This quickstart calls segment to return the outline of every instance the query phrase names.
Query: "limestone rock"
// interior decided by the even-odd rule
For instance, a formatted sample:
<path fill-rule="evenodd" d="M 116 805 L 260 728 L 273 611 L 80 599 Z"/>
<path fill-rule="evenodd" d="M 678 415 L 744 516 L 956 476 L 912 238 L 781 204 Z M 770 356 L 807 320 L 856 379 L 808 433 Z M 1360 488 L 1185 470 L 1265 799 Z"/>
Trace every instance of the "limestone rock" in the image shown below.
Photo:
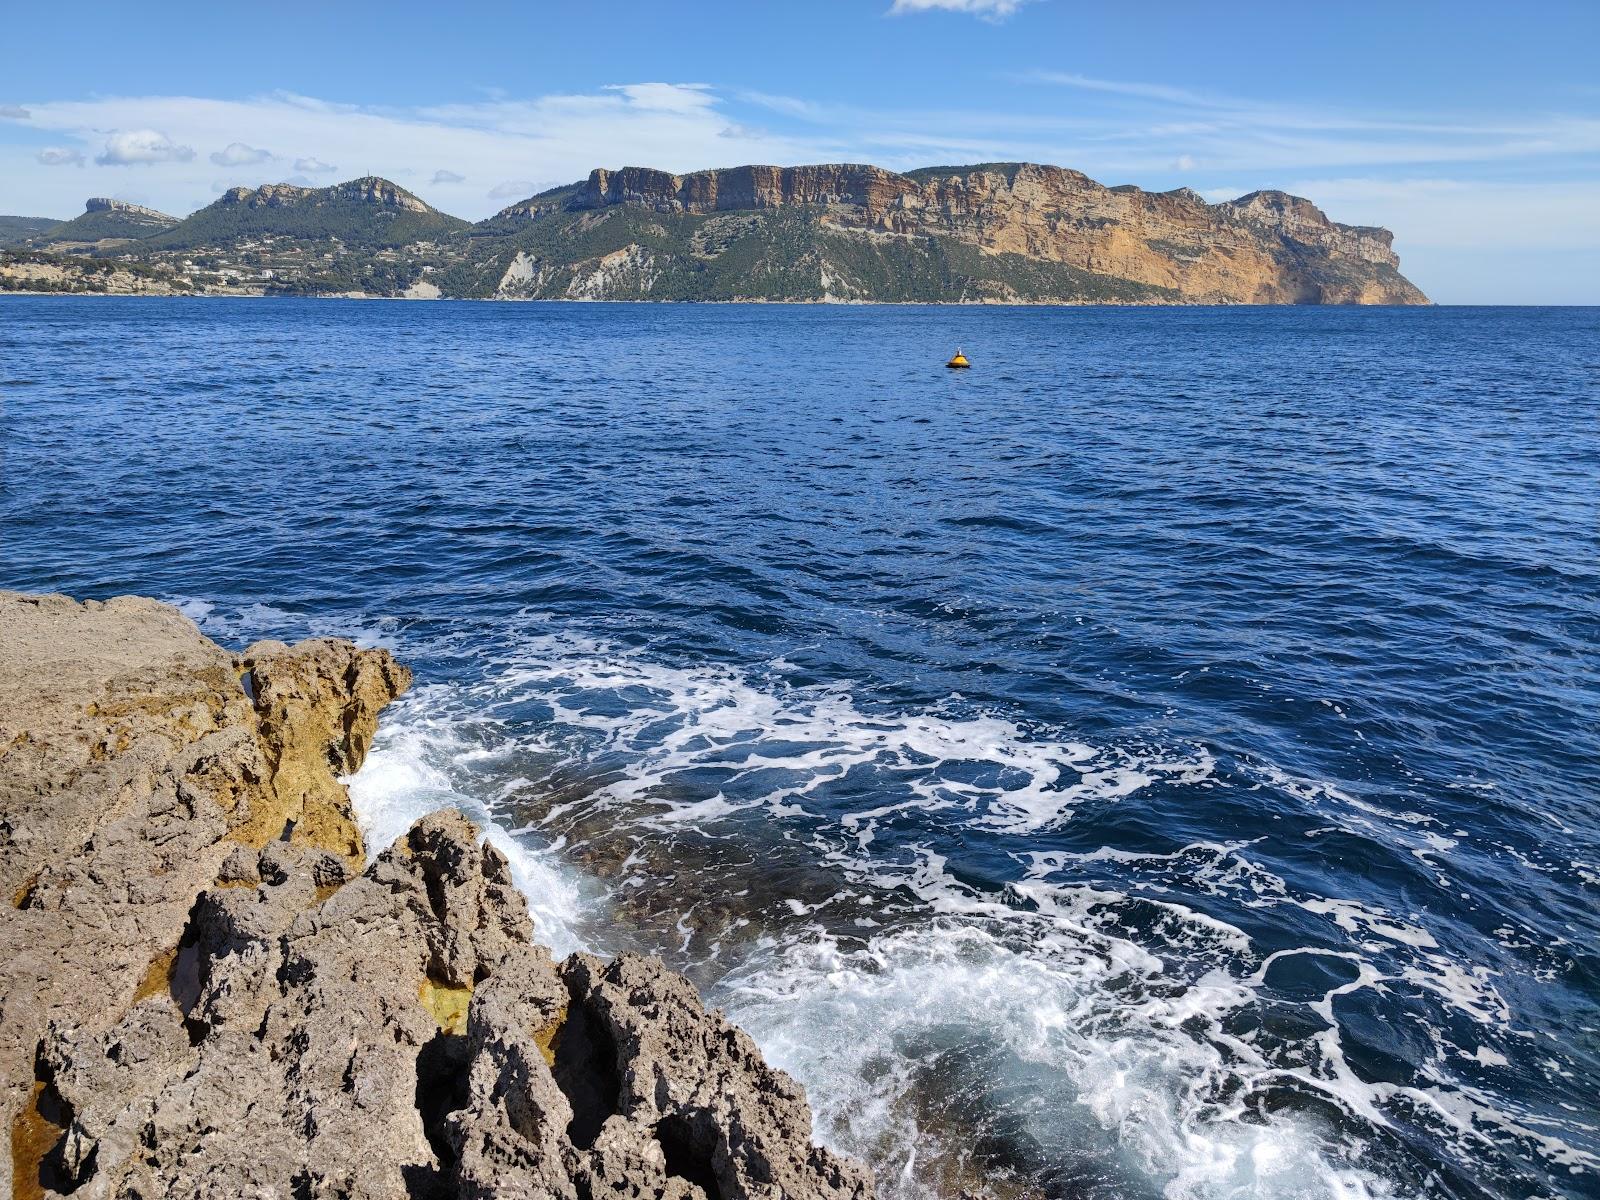
<path fill-rule="evenodd" d="M 191 913 L 171 986 L 139 1003 L 109 1030 L 53 1025 L 40 1056 L 44 1082 L 69 1127 L 43 1164 L 48 1183 L 83 1197 L 284 1195 L 534 1197 L 864 1198 L 872 1187 L 865 1170 L 810 1144 L 810 1113 L 798 1085 L 763 1063 L 751 1039 L 702 1006 L 691 985 L 653 960 L 627 955 L 610 964 L 575 955 L 558 969 L 538 945 L 504 859 L 463 816 L 443 811 L 420 821 L 361 876 L 319 901 L 313 879 L 323 853 L 279 841 L 257 852 L 256 886 L 223 885 L 203 891 Z M 252 875 L 234 853 L 230 874 Z"/>
<path fill-rule="evenodd" d="M 0 1103 L 12 1127 L 40 1120 L 34 1061 L 48 1023 L 107 1029 L 144 998 L 167 987 L 195 898 L 215 880 L 240 836 L 284 794 L 313 793 L 349 809 L 333 771 L 350 770 L 365 751 L 380 690 L 403 687 L 410 676 L 384 652 L 346 649 L 343 658 L 318 643 L 280 651 L 267 673 L 277 705 L 306 712 L 309 727 L 296 735 L 298 775 L 278 781 L 283 736 L 240 685 L 242 666 L 171 607 L 131 596 L 100 602 L 0 592 L 0 882 L 13 909 L 0 933 Z M 349 868 L 323 862 L 320 879 L 340 878 Z M 297 697 L 293 689 L 300 680 L 317 680 L 318 691 Z M 338 662 L 345 675 L 323 676 L 312 665 Z M 342 734 L 317 748 L 318 736 Z"/>
<path fill-rule="evenodd" d="M 411 673 L 387 655 L 358 650 L 346 641 L 316 638 L 290 648 L 279 642 L 261 642 L 248 648 L 243 657 L 258 716 L 258 736 L 270 770 L 270 787 L 254 807 L 250 821 L 236 832 L 237 839 L 254 846 L 279 837 L 334 850 L 359 870 L 366 854 L 349 808 L 347 792 L 333 776 L 352 773 L 363 761 L 376 729 L 379 710 L 409 685 Z"/>
<path fill-rule="evenodd" d="M 122 200 L 106 197 L 90 197 L 85 204 L 85 212 L 90 213 L 119 213 L 131 218 L 144 218 L 149 223 L 165 227 L 177 223 L 177 219 L 157 210 Z"/>
<path fill-rule="evenodd" d="M 458 812 L 432 813 L 367 866 L 339 774 L 361 765 L 382 707 L 410 682 L 389 655 L 330 640 L 256 644 L 236 661 L 169 607 L 130 597 L 101 603 L 0 593 L 0 836 L 16 909 L 0 940 L 0 1068 L 14 1163 L 0 1190 L 18 1200 L 67 1193 L 90 1200 L 262 1197 L 650 1197 L 662 1200 L 867 1200 L 872 1186 L 867 1170 L 811 1144 L 811 1116 L 799 1086 L 764 1063 L 751 1039 L 701 1004 L 692 986 L 656 961 L 627 955 L 610 964 L 579 955 L 558 966 L 540 945 L 505 858 Z"/>

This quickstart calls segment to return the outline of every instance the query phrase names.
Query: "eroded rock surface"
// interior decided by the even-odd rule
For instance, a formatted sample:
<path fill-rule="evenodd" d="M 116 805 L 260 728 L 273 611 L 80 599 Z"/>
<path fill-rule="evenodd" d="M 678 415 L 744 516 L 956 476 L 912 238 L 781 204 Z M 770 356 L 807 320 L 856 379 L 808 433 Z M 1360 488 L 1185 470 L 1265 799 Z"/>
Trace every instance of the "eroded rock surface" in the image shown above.
<path fill-rule="evenodd" d="M 540 945 L 504 858 L 454 811 L 428 816 L 368 865 L 338 774 L 361 765 L 382 707 L 410 682 L 389 655 L 330 640 L 257 644 L 236 660 L 167 606 L 128 597 L 99 604 L 0 592 L 0 848 L 14 907 L 0 946 L 1 1063 L 13 1166 L 0 1189 L 22 1197 L 603 1197 L 868 1197 L 872 1183 L 864 1168 L 812 1145 L 806 1098 L 793 1080 L 765 1065 L 750 1038 L 701 1004 L 691 985 L 653 960 L 625 956 L 609 964 L 579 955 L 557 965 Z"/>

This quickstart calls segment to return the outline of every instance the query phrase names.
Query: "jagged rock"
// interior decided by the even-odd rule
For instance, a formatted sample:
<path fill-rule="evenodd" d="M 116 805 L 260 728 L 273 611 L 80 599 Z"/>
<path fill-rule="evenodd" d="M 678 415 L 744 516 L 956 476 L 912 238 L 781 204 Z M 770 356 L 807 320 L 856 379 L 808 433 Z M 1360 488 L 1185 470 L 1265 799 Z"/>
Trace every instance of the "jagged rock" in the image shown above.
<path fill-rule="evenodd" d="M 273 208 L 297 206 L 313 207 L 330 204 L 355 203 L 432 215 L 438 212 L 412 193 L 389 180 L 374 176 L 368 176 L 321 188 L 315 188 L 287 183 L 265 184 L 255 188 L 235 187 L 228 189 L 215 204 L 223 206 L 266 207 Z"/>
<path fill-rule="evenodd" d="M 259 1191 L 344 1196 L 598 1197 L 867 1197 L 871 1183 L 865 1170 L 810 1144 L 810 1114 L 798 1085 L 764 1064 L 749 1037 L 702 1007 L 691 985 L 653 960 L 626 955 L 610 965 L 576 954 L 558 969 L 531 939 L 531 925 L 504 858 L 459 813 L 425 817 L 361 876 L 319 902 L 313 879 L 319 852 L 279 842 L 258 851 L 258 886 L 208 888 L 193 907 L 172 987 L 139 1003 L 111 1030 L 52 1027 L 43 1054 L 45 1081 L 72 1119 L 48 1169 L 83 1197 L 251 1195 Z"/>
<path fill-rule="evenodd" d="M 375 655 L 334 639 L 315 639 L 291 648 L 278 641 L 253 644 L 243 656 L 258 716 L 258 738 L 269 764 L 271 786 L 255 805 L 249 823 L 235 833 L 238 840 L 254 846 L 279 837 L 326 848 L 343 855 L 357 870 L 364 863 L 365 851 L 343 787 L 330 772 L 346 775 L 360 767 L 375 732 L 379 710 L 409 685 L 410 673 L 386 655 Z"/>
<path fill-rule="evenodd" d="M 236 662 L 169 607 L 127 598 L 100 604 L 0 593 L 0 734 L 7 739 L 0 804 L 12 877 L 34 868 L 4 942 L 5 1074 L 17 1199 L 67 1192 L 91 1200 L 143 1197 L 650 1197 L 665 1200 L 866 1200 L 872 1184 L 866 1169 L 812 1145 L 810 1112 L 797 1084 L 764 1064 L 751 1039 L 701 1004 L 691 985 L 653 960 L 627 955 L 610 964 L 576 954 L 558 967 L 540 945 L 505 858 L 454 810 L 426 816 L 361 872 L 347 798 L 332 774 L 360 766 L 382 706 L 410 681 L 388 655 L 335 641 L 257 644 Z"/>
<path fill-rule="evenodd" d="M 195 898 L 216 879 L 229 852 L 261 811 L 296 789 L 278 779 L 276 745 L 240 680 L 242 667 L 171 607 L 132 597 L 78 604 L 66 598 L 0 592 L 0 879 L 13 910 L 0 933 L 0 1101 L 11 1126 L 40 1119 L 34 1060 L 47 1023 L 106 1029 L 143 998 L 166 987 Z M 343 660 L 352 682 L 366 681 L 362 693 L 342 693 L 337 681 L 303 700 L 315 730 L 335 728 L 354 710 L 353 730 L 360 736 L 374 676 L 401 689 L 410 677 L 382 651 L 361 651 Z M 324 752 L 316 787 L 324 797 L 344 795 L 332 772 L 351 763 Z M 303 651 L 284 648 L 272 677 L 287 682 Z M 321 878 L 343 877 L 343 862 L 322 865 Z M 330 652 L 311 642 L 303 653 L 318 663 Z M 310 759 L 296 785 L 312 790 Z M 274 692 L 288 705 L 293 684 L 285 682 Z M 363 753 L 370 732 L 351 741 Z"/>

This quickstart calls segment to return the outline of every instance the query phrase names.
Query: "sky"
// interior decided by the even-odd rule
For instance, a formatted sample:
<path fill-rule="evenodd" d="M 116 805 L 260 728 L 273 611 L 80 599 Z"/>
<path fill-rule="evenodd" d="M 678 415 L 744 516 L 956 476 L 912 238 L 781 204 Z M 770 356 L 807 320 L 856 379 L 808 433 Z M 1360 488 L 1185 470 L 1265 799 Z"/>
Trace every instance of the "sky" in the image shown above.
<path fill-rule="evenodd" d="M 1335 220 L 1392 228 L 1404 272 L 1439 303 L 1600 304 L 1600 0 L 1287 3 L 1045 0 L 760 0 L 663 3 L 438 3 L 276 0 L 271 6 L 78 0 L 69 9 L 8 3 L 0 22 L 10 49 L 0 79 L 0 213 L 68 218 L 91 196 L 115 196 L 185 216 L 231 186 L 287 181 L 319 186 L 372 173 L 393 179 L 440 209 L 476 220 L 541 189 L 583 178 L 595 166 L 643 165 L 679 171 L 747 163 L 868 162 L 893 169 L 1022 159 L 1076 168 L 1107 184 L 1193 188 L 1212 201 L 1271 187 L 1310 197 Z"/>

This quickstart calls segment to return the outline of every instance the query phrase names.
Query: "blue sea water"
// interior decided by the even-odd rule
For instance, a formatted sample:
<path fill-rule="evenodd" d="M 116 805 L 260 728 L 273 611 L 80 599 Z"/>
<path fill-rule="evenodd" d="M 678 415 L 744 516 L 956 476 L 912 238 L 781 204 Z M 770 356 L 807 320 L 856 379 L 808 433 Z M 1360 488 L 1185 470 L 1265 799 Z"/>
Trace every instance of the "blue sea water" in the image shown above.
<path fill-rule="evenodd" d="M 809 1090 L 821 1139 L 874 1162 L 886 1195 L 1117 1197 L 1596 1196 L 1600 1184 L 1600 309 L 1009 309 L 440 304 L 66 298 L 0 299 L 1 584 L 99 597 L 134 591 L 173 600 L 222 643 L 336 632 L 391 647 L 418 672 L 352 789 L 374 843 L 444 802 L 490 821 L 555 948 L 650 949 L 687 972 Z M 941 369 L 958 344 L 975 368 Z"/>

